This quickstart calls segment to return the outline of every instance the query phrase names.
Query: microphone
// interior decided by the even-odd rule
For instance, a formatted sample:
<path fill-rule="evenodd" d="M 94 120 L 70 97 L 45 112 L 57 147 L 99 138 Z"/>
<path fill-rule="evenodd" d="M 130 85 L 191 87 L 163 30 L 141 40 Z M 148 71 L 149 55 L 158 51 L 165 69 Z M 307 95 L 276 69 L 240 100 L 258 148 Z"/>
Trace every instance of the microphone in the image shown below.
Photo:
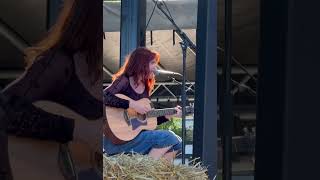
<path fill-rule="evenodd" d="M 154 73 L 156 76 L 159 75 L 163 74 L 164 75 L 170 75 L 173 76 L 174 75 L 183 76 L 179 73 L 175 72 L 166 70 L 156 69 L 154 72 Z"/>

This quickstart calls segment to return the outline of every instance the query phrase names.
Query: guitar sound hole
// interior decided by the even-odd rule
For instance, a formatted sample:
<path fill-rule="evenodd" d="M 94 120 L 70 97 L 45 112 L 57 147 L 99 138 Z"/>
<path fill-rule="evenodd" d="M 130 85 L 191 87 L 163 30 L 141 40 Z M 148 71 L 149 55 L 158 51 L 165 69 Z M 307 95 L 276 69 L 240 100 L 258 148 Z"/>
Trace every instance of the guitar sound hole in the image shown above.
<path fill-rule="evenodd" d="M 146 119 L 146 115 L 142 115 L 140 114 L 137 116 L 138 120 L 143 121 L 147 120 Z"/>

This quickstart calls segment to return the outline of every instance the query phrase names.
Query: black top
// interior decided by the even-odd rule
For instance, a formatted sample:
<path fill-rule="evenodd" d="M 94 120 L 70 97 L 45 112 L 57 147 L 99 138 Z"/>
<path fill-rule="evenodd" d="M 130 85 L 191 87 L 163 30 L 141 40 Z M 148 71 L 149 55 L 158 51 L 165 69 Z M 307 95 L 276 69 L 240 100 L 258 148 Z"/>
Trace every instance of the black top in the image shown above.
<path fill-rule="evenodd" d="M 140 94 L 135 91 L 130 84 L 128 76 L 122 75 L 113 82 L 110 86 L 105 89 L 104 90 L 103 101 L 106 106 L 108 106 L 126 109 L 129 108 L 129 101 L 117 97 L 115 94 L 122 94 L 127 96 L 134 100 L 138 100 L 144 98 L 148 98 L 150 99 L 148 91 L 145 88 L 144 92 Z M 163 116 L 162 116 L 157 118 L 158 122 L 158 125 L 167 121 L 169 120 Z"/>
<path fill-rule="evenodd" d="M 88 119 L 97 119 L 103 116 L 102 104 L 102 93 L 100 101 L 92 95 L 79 78 L 76 72 L 75 60 L 74 56 L 61 51 L 52 51 L 38 58 L 29 69 L 24 72 L 21 76 L 5 88 L 1 94 L 0 103 L 5 111 L 8 122 L 8 133 L 28 137 L 33 137 L 43 139 L 52 140 L 60 142 L 66 142 L 73 139 L 74 120 L 69 118 L 49 113 L 39 108 L 35 107 L 32 103 L 36 101 L 43 100 L 53 101 L 67 107 Z M 87 78 L 90 79 L 89 75 Z"/>

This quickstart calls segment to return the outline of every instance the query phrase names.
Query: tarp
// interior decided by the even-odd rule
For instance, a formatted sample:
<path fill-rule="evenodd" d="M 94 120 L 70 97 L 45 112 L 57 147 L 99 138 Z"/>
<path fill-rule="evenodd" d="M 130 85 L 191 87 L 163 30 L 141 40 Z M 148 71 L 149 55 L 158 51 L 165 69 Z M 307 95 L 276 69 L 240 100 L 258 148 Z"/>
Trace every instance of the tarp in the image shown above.
<path fill-rule="evenodd" d="M 164 1 L 168 8 L 170 13 L 175 20 L 176 24 L 181 28 L 188 29 L 193 29 L 196 27 L 197 19 L 197 0 L 167 0 Z M 121 6 L 120 1 L 105 1 L 103 5 L 103 27 L 105 32 L 112 32 L 120 30 Z M 147 30 L 161 30 L 172 29 L 173 27 L 171 24 L 159 9 L 155 7 L 155 10 L 153 14 L 149 24 Z M 147 0 L 146 21 L 148 21 L 154 8 L 155 4 L 152 0 Z"/>
<path fill-rule="evenodd" d="M 256 67 L 258 59 L 258 45 L 259 9 L 259 0 L 242 0 L 242 1 L 233 1 L 233 26 L 233 56 L 244 65 L 251 68 L 251 69 Z M 166 69 L 177 72 L 182 72 L 182 55 L 178 36 L 175 37 L 176 43 L 174 46 L 173 43 L 172 27 L 167 19 L 157 7 L 152 17 L 146 33 L 146 46 L 160 52 L 161 56 L 161 63 Z M 113 72 L 117 71 L 119 67 L 120 41 L 120 35 L 119 31 L 120 23 L 120 2 L 104 2 L 104 26 L 106 33 L 106 39 L 104 42 L 104 64 Z M 197 0 L 172 0 L 168 1 L 165 1 L 170 12 L 177 25 L 181 28 L 194 43 L 196 43 Z M 218 45 L 223 48 L 224 44 L 224 0 L 218 0 L 217 7 L 217 27 Z M 187 69 L 188 79 L 192 81 L 195 79 L 195 55 L 188 50 L 187 61 Z M 146 19 L 148 20 L 152 11 L 154 4 L 152 0 L 147 0 L 147 14 Z M 222 51 L 218 51 L 218 55 L 219 64 L 221 64 L 223 55 Z M 151 39 L 149 30 L 153 30 L 153 45 L 151 45 Z M 106 76 L 105 76 L 106 80 L 110 79 Z"/>

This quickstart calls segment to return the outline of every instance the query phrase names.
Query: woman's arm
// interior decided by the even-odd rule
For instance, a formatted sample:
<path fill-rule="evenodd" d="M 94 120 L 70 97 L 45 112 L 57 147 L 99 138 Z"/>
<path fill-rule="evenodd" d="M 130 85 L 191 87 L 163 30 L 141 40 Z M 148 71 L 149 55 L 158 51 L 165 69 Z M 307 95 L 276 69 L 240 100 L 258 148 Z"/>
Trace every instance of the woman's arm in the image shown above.
<path fill-rule="evenodd" d="M 117 79 L 108 87 L 103 91 L 103 99 L 104 105 L 114 107 L 126 109 L 129 108 L 130 102 L 127 100 L 122 99 L 115 96 L 115 94 L 120 93 L 128 87 L 129 83 L 128 77 L 122 76 Z"/>
<path fill-rule="evenodd" d="M 112 83 L 110 87 L 106 88 L 104 91 L 104 105 L 107 106 L 115 107 L 119 108 L 128 109 L 129 107 L 134 109 L 137 112 L 141 114 L 145 114 L 147 112 L 151 110 L 150 102 L 142 101 L 144 102 L 132 100 L 125 100 L 118 97 L 114 95 L 118 93 L 122 93 L 128 88 L 126 87 L 130 86 L 129 80 L 126 76 L 121 76 Z"/>
<path fill-rule="evenodd" d="M 44 100 L 51 96 L 57 96 L 61 93 L 63 93 L 63 87 L 68 82 L 72 68 L 72 59 L 63 53 L 61 52 L 52 53 L 52 52 L 36 60 L 31 67 L 24 72 L 20 77 L 6 87 L 1 93 L 1 105 L 6 114 L 6 118 L 8 118 L 8 132 L 16 135 L 28 137 L 33 137 L 42 139 L 53 140 L 60 142 L 66 142 L 72 140 L 72 137 L 74 125 L 74 121 L 75 120 L 49 113 L 39 108 L 35 107 L 32 103 L 38 100 Z"/>

